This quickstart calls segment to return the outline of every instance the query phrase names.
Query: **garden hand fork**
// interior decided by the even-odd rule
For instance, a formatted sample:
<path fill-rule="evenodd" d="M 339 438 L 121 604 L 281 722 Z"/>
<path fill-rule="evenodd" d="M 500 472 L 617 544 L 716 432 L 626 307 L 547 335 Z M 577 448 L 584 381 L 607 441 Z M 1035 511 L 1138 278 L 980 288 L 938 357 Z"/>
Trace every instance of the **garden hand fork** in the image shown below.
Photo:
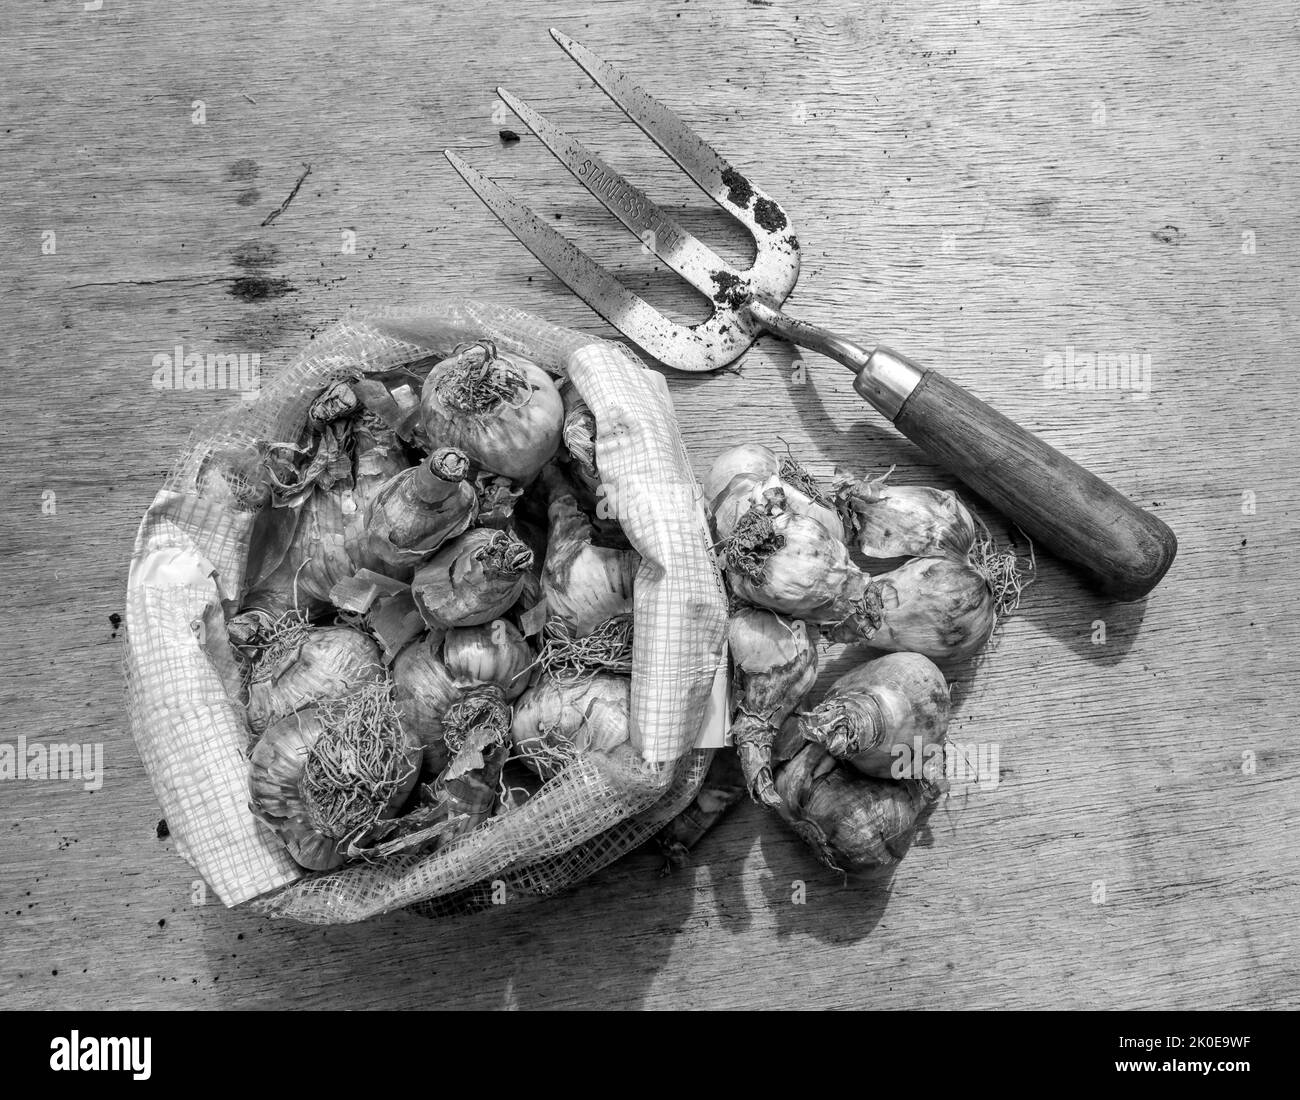
<path fill-rule="evenodd" d="M 943 376 L 878 343 L 857 344 L 780 311 L 799 277 L 799 243 L 786 212 L 774 199 L 729 164 L 676 115 L 574 39 L 552 29 L 554 40 L 596 83 L 713 201 L 743 224 L 757 241 L 756 259 L 747 271 L 731 267 L 583 144 L 562 132 L 507 89 L 497 88 L 502 99 L 582 184 L 660 259 L 716 305 L 711 318 L 690 327 L 670 321 L 520 203 L 448 149 L 444 155 L 489 208 L 537 258 L 596 311 L 661 364 L 683 371 L 713 371 L 732 363 L 766 332 L 830 357 L 855 372 L 855 390 L 926 453 L 990 501 L 1031 538 L 1073 564 L 1104 591 L 1121 600 L 1140 600 L 1160 581 L 1174 559 L 1178 543 L 1168 526 L 1070 459 Z"/>

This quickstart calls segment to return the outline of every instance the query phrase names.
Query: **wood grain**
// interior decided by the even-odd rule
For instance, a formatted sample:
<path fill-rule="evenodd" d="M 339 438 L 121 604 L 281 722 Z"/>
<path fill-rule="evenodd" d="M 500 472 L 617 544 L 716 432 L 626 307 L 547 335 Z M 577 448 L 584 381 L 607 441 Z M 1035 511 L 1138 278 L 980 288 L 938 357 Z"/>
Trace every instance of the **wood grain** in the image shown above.
<path fill-rule="evenodd" d="M 1300 147 L 1293 101 L 1298 29 L 1285 2 L 822 4 L 733 0 L 436 6 L 328 1 L 303 9 L 244 1 L 186 6 L 106 0 L 100 10 L 41 4 L 15 23 L 0 49 L 4 400 L 11 426 L 0 438 L 6 614 L 0 618 L 0 735 L 104 745 L 103 787 L 52 781 L 1 782 L 0 1001 L 6 1007 L 1123 1007 L 1297 1007 L 1298 798 L 1295 431 Z M 1000 784 L 945 801 L 886 889 L 843 888 L 775 818 L 745 804 L 705 842 L 693 867 L 664 881 L 641 852 L 561 900 L 440 924 L 404 915 L 328 930 L 274 924 L 205 900 L 167 838 L 126 726 L 115 628 L 135 526 L 179 447 L 202 419 L 240 399 L 229 391 L 155 390 L 153 357 L 173 350 L 258 353 L 268 375 L 344 311 L 463 293 L 495 298 L 600 335 L 613 335 L 492 220 L 439 156 L 453 145 L 675 317 L 702 316 L 703 303 L 671 280 L 529 136 L 506 146 L 493 89 L 502 82 L 581 136 L 726 255 L 744 262 L 747 244 L 552 45 L 549 24 L 576 35 L 666 100 L 787 208 L 803 246 L 803 275 L 788 309 L 852 337 L 871 333 L 974 391 L 1164 519 L 1180 538 L 1179 560 L 1147 602 L 1124 606 L 1094 595 L 1048 558 L 984 664 L 957 674 L 954 738 L 999 745 Z M 737 438 L 785 442 L 806 461 L 896 472 L 898 482 L 955 484 L 860 402 L 841 369 L 763 340 L 733 373 L 670 380 L 684 433 L 699 471 Z M 1048 358 L 1068 351 L 1151 355 L 1150 393 L 1045 386 Z M 838 650 L 826 660 L 827 681 L 852 659 Z"/>

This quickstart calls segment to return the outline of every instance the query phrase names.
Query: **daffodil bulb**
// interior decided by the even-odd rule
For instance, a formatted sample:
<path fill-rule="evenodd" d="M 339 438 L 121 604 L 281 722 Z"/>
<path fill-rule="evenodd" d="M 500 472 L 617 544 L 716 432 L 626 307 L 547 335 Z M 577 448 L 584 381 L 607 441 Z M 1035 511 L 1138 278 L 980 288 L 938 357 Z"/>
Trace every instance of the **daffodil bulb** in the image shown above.
<path fill-rule="evenodd" d="M 385 677 L 378 646 L 367 634 L 347 626 L 309 626 L 299 617 L 291 617 L 278 624 L 264 639 L 265 646 L 251 673 L 247 714 L 250 726 L 255 733 L 260 733 L 280 718 L 308 705 L 342 697 L 363 684 L 381 682 Z"/>
<path fill-rule="evenodd" d="M 443 662 L 447 671 L 456 683 L 464 686 L 497 685 L 507 702 L 516 698 L 527 688 L 529 671 L 535 659 L 526 639 L 514 625 L 505 619 L 496 619 L 488 623 L 448 630 L 443 643 Z"/>
<path fill-rule="evenodd" d="M 250 757 L 250 806 L 261 821 L 278 834 L 295 860 L 310 870 L 328 870 L 343 863 L 351 846 L 363 847 L 382 822 L 397 816 L 413 789 L 418 776 L 420 753 L 418 741 L 403 729 L 385 685 L 368 684 L 339 699 L 311 706 L 277 720 L 257 743 Z"/>
<path fill-rule="evenodd" d="M 414 734 L 421 743 L 424 775 L 431 778 L 437 776 L 448 764 L 451 755 L 444 738 L 443 719 L 448 709 L 461 698 L 462 690 L 441 660 L 442 632 L 430 632 L 402 649 L 393 662 L 391 673 L 394 700 L 398 708 L 403 727 Z"/>
<path fill-rule="evenodd" d="M 533 564 L 533 552 L 511 532 L 475 527 L 444 545 L 429 561 L 418 569 L 412 581 L 412 595 L 429 628 L 444 631 L 454 627 L 483 624 L 499 617 L 515 603 L 523 589 L 525 576 Z"/>
<path fill-rule="evenodd" d="M 729 538 L 740 519 L 752 504 L 761 505 L 769 490 L 779 489 L 783 492 L 786 510 L 802 514 L 818 521 L 834 536 L 843 541 L 844 529 L 833 499 L 823 491 L 815 478 L 790 456 L 780 457 L 766 447 L 749 442 L 725 451 L 714 463 L 704 481 L 704 493 L 718 538 Z"/>
<path fill-rule="evenodd" d="M 278 565 L 245 599 L 245 605 L 259 607 L 277 615 L 295 609 L 311 616 L 331 608 L 330 592 L 334 585 L 353 576 L 356 568 L 348 551 L 347 519 L 342 493 L 315 485 L 308 490 L 299 510 L 290 541 Z"/>
<path fill-rule="evenodd" d="M 354 456 L 354 469 L 350 500 L 345 501 L 344 512 L 345 547 L 355 569 L 370 569 L 377 572 L 385 571 L 386 562 L 370 548 L 370 518 L 375 499 L 383 488 L 394 477 L 411 466 L 399 436 L 377 416 L 366 409 L 353 420 L 351 432 Z"/>
<path fill-rule="evenodd" d="M 632 614 L 634 581 L 641 560 L 635 551 L 594 545 L 595 530 L 568 488 L 554 487 L 548 507 L 549 531 L 541 584 L 549 615 L 563 623 L 573 638 L 585 638 L 608 620 Z"/>
<path fill-rule="evenodd" d="M 924 784 L 917 781 L 896 782 L 867 776 L 836 760 L 823 745 L 808 744 L 776 774 L 776 789 L 781 798 L 780 814 L 828 867 L 845 872 L 867 872 L 896 863 L 910 845 L 919 816 L 929 802 Z"/>
<path fill-rule="evenodd" d="M 450 763 L 434 783 L 434 794 L 449 813 L 449 824 L 442 834 L 443 845 L 472 830 L 492 816 L 498 802 L 501 776 L 511 748 L 511 713 L 499 687 L 493 684 L 468 688 L 443 718 L 444 733 L 451 756 Z"/>
<path fill-rule="evenodd" d="M 517 755 L 543 779 L 551 778 L 580 755 L 588 752 L 609 754 L 628 741 L 630 733 L 630 678 L 598 672 L 581 682 L 567 683 L 543 674 L 516 701 L 511 728 L 511 735 Z"/>
<path fill-rule="evenodd" d="M 367 512 L 368 546 L 372 553 L 399 575 L 403 569 L 408 576 L 414 567 L 428 558 L 449 539 L 461 534 L 473 524 L 477 516 L 478 501 L 473 484 L 466 480 L 471 467 L 465 452 L 449 447 L 441 447 L 417 466 L 400 471 L 378 490 Z"/>
<path fill-rule="evenodd" d="M 815 641 L 804 623 L 763 608 L 741 607 L 731 614 L 728 624 L 728 643 L 733 667 L 736 707 L 731 730 L 749 790 L 756 799 L 774 807 L 780 803 L 772 783 L 772 746 L 782 725 L 816 681 L 818 664 Z"/>
<path fill-rule="evenodd" d="M 864 641 L 875 649 L 918 653 L 940 663 L 960 660 L 975 655 L 990 640 L 996 621 L 997 600 L 987 577 L 965 561 L 942 557 L 912 558 L 899 567 L 873 578 L 880 597 L 879 623 L 873 628 L 838 627 L 830 632 L 834 641 Z"/>
<path fill-rule="evenodd" d="M 751 506 L 721 547 L 726 564 L 726 575 L 733 594 L 744 601 L 816 624 L 870 624 L 876 598 L 868 577 L 851 560 L 846 546 L 820 522 L 803 514 L 786 510 L 784 490 L 768 490 L 761 505 Z"/>
<path fill-rule="evenodd" d="M 564 412 L 561 397 L 549 373 L 521 355 L 502 356 L 490 341 L 481 341 L 464 348 L 433 367 L 422 386 L 421 405 L 425 433 L 434 446 L 454 446 L 466 452 L 476 465 L 521 483 L 530 482 L 560 447 Z"/>
<path fill-rule="evenodd" d="M 835 758 L 846 761 L 864 774 L 882 778 L 907 778 L 938 783 L 942 778 L 941 757 L 924 752 L 931 745 L 942 745 L 948 726 L 950 710 L 949 690 L 943 674 L 929 659 L 919 653 L 899 652 L 868 661 L 839 678 L 819 705 L 800 717 L 800 729 L 805 739 L 824 746 Z M 919 746 L 923 759 L 913 760 Z"/>
<path fill-rule="evenodd" d="M 712 464 L 703 481 L 703 490 L 706 501 L 711 504 L 724 496 L 737 478 L 751 478 L 761 481 L 779 475 L 780 463 L 775 453 L 766 447 L 755 443 L 742 443 L 723 451 Z"/>

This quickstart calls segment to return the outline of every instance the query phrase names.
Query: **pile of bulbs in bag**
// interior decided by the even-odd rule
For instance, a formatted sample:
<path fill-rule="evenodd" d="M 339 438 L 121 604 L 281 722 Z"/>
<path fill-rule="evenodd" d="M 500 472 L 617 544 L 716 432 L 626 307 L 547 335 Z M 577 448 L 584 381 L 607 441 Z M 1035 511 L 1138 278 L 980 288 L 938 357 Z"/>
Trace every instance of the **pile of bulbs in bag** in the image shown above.
<path fill-rule="evenodd" d="M 385 378 L 357 377 L 335 381 L 314 398 L 300 439 L 263 448 L 272 497 L 240 610 L 228 623 L 229 640 L 245 660 L 252 810 L 303 868 L 323 872 L 353 861 L 436 851 L 500 813 L 519 806 L 581 754 L 637 757 L 629 739 L 634 580 L 641 562 L 609 508 L 595 463 L 595 418 L 578 391 L 521 355 L 505 355 L 483 339 L 434 364 L 418 363 Z"/>

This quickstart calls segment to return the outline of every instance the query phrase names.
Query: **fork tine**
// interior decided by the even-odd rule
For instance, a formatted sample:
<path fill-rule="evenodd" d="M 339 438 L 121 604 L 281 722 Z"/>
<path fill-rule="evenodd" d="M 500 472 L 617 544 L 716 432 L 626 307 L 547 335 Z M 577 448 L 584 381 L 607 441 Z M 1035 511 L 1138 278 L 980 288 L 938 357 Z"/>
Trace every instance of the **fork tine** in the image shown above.
<path fill-rule="evenodd" d="M 702 188 L 715 197 L 727 194 L 721 177 L 729 166 L 715 150 L 696 135 L 676 114 L 577 41 L 552 27 L 549 33 L 560 46 L 632 120 Z"/>
<path fill-rule="evenodd" d="M 703 243 L 683 228 L 636 186 L 629 182 L 581 142 L 560 130 L 524 101 L 502 87 L 497 87 L 498 94 L 581 184 L 668 266 L 709 298 L 718 292 L 719 282 L 714 276 L 721 271 L 738 279 L 741 275 Z"/>
<path fill-rule="evenodd" d="M 580 43 L 552 27 L 549 32 L 557 43 L 596 83 L 623 112 L 697 183 L 714 200 L 742 221 L 759 239 L 788 228 L 788 218 L 778 203 L 743 177 L 676 114 Z M 750 198 L 755 199 L 753 214 L 750 208 Z M 760 203 L 767 204 L 758 217 Z"/>
<path fill-rule="evenodd" d="M 712 320 L 689 328 L 672 322 L 616 280 L 607 270 L 451 150 L 443 150 L 446 158 L 487 207 L 539 261 L 597 312 L 656 359 L 669 366 L 688 371 L 709 371 L 734 359 L 754 338 L 739 325 Z"/>

